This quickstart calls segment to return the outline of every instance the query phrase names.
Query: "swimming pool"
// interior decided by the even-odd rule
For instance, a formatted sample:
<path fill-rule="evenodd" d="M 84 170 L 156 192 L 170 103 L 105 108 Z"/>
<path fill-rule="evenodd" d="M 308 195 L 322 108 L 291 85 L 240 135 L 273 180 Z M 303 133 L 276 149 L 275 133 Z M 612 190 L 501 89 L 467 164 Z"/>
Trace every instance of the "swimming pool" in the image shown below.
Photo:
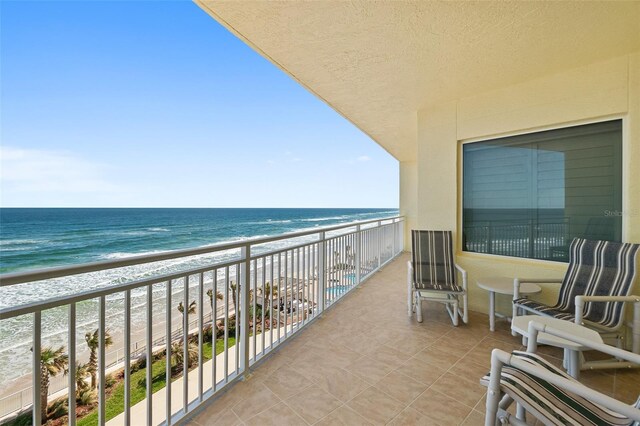
<path fill-rule="evenodd" d="M 340 285 L 330 287 L 326 288 L 326 291 L 327 295 L 332 296 L 338 296 L 342 294 L 343 294 L 349 290 L 350 286 Z"/>

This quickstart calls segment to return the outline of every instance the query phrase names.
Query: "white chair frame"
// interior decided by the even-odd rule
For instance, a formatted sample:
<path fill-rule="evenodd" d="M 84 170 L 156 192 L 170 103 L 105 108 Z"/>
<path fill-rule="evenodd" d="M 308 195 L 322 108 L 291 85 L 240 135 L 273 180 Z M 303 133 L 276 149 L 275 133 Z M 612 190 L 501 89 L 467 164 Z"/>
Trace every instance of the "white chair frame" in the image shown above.
<path fill-rule="evenodd" d="M 519 405 L 515 416 L 507 412 L 507 408 L 513 403 L 513 399 L 508 395 L 504 394 L 500 386 L 500 379 L 503 366 L 510 365 L 542 379 L 560 388 L 564 389 L 632 419 L 640 422 L 640 409 L 636 408 L 594 390 L 576 381 L 572 381 L 551 372 L 541 367 L 532 365 L 519 359 L 514 358 L 511 354 L 498 349 L 493 349 L 491 359 L 491 371 L 487 394 L 485 426 L 504 425 L 527 426 L 525 409 Z M 542 332 L 565 339 L 607 354 L 631 364 L 640 365 L 640 355 L 611 346 L 590 341 L 531 320 L 528 330 L 529 337 L 526 351 L 534 354 L 537 349 L 537 341 L 538 333 Z M 532 411 L 531 414 L 536 417 L 540 414 Z"/>
<path fill-rule="evenodd" d="M 408 316 L 412 317 L 414 311 L 416 314 L 416 318 L 419 323 L 423 322 L 422 311 L 422 301 L 432 301 L 445 304 L 446 309 L 452 321 L 454 326 L 458 326 L 460 315 L 465 324 L 468 323 L 468 276 L 466 271 L 458 265 L 454 264 L 455 269 L 461 273 L 463 293 L 452 293 L 444 291 L 432 291 L 416 289 L 413 280 L 413 268 L 412 261 L 408 261 L 407 285 L 408 287 Z M 460 296 L 462 296 L 462 309 L 460 309 Z"/>
<path fill-rule="evenodd" d="M 603 327 L 596 323 L 583 319 L 583 308 L 585 303 L 590 302 L 620 302 L 633 304 L 633 317 L 631 322 L 627 323 L 631 330 L 632 338 L 631 353 L 640 354 L 640 296 L 633 295 L 625 296 L 589 296 L 579 295 L 575 297 L 575 323 L 581 325 L 591 328 L 601 334 L 603 339 L 614 340 L 618 348 L 624 348 L 624 340 L 622 334 L 622 328 L 625 324 L 623 320 L 616 328 L 609 328 Z M 579 359 L 579 366 L 580 370 L 597 369 L 624 368 L 631 368 L 640 367 L 640 365 L 616 359 L 601 360 L 593 361 L 586 361 L 581 351 Z M 532 279 L 516 278 L 514 281 L 514 293 L 513 300 L 520 299 L 520 285 L 523 283 L 562 283 L 562 280 L 552 279 Z M 544 313 L 529 308 L 525 306 L 513 304 L 513 316 L 514 318 L 524 311 L 528 314 L 544 315 Z M 620 315 L 625 315 L 624 307 Z M 512 332 L 514 336 L 517 334 Z"/>

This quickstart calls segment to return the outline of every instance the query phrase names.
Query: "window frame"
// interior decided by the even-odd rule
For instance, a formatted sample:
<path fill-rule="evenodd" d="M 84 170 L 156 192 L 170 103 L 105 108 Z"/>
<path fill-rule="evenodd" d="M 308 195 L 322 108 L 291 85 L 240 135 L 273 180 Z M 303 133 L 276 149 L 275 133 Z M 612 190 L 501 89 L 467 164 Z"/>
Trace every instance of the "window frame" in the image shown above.
<path fill-rule="evenodd" d="M 629 157 L 628 119 L 626 115 L 620 114 L 613 114 L 593 118 L 564 122 L 494 133 L 489 133 L 478 136 L 457 140 L 457 163 L 458 167 L 457 180 L 457 216 L 456 255 L 465 257 L 482 259 L 489 257 L 495 259 L 505 260 L 516 263 L 536 263 L 560 265 L 566 265 L 567 261 L 510 256 L 499 254 L 475 252 L 463 250 L 463 222 L 464 200 L 464 145 L 473 143 L 486 142 L 509 137 L 519 136 L 592 124 L 604 123 L 611 121 L 621 121 L 621 204 L 622 208 L 621 223 L 621 241 L 626 241 L 628 225 L 628 215 L 624 212 L 628 212 L 628 165 L 626 161 Z"/>

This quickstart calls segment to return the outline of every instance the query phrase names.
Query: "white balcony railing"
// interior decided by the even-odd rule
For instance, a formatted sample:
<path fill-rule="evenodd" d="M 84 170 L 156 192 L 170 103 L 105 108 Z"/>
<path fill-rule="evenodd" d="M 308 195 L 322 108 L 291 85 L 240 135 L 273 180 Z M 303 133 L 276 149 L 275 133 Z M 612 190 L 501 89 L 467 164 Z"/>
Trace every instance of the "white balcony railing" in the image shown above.
<path fill-rule="evenodd" d="M 249 372 L 251 366 L 312 321 L 325 310 L 403 250 L 403 217 L 393 217 L 271 237 L 102 262 L 0 276 L 0 286 L 4 287 L 102 271 L 193 256 L 212 255 L 211 259 L 191 269 L 122 282 L 112 286 L 6 308 L 0 310 L 0 323 L 21 316 L 30 316 L 33 324 L 31 387 L 0 400 L 0 417 L 31 408 L 33 424 L 41 424 L 40 373 L 41 349 L 48 336 L 42 336 L 42 313 L 51 309 L 65 309 L 69 312 L 66 338 L 69 366 L 75 366 L 78 357 L 76 309 L 79 303 L 97 299 L 96 313 L 99 340 L 97 403 L 98 425 L 106 424 L 106 385 L 107 369 L 123 369 L 124 399 L 121 416 L 124 424 L 142 424 L 175 424 L 226 386 Z M 131 398 L 131 373 L 133 362 L 141 358 L 147 367 L 163 356 L 170 360 L 175 348 L 181 350 L 182 366 L 172 366 L 172 362 L 166 362 L 164 376 L 170 378 L 182 372 L 182 377 L 154 393 L 152 368 L 146 368 L 144 385 L 146 389 L 145 399 L 137 404 Z M 50 383 L 50 394 L 65 388 L 68 396 L 69 424 L 76 425 L 76 368 L 69 368 L 69 373 L 57 387 Z M 109 331 L 122 332 L 122 348 L 108 353 L 105 345 L 108 302 L 112 312 L 114 304 L 122 316 L 119 330 L 114 330 L 114 321 L 110 320 Z M 195 300 L 195 321 L 189 322 L 189 316 L 172 312 L 178 300 L 188 307 Z M 140 310 L 145 311 L 143 330 L 133 330 L 132 313 L 138 314 Z M 143 342 L 133 342 L 132 334 L 143 332 Z M 205 360 L 204 347 L 211 344 L 211 360 Z M 190 353 L 197 352 L 197 360 L 189 364 Z M 132 294 L 142 301 L 132 306 Z M 221 352 L 216 356 L 216 345 L 221 345 Z M 207 290 L 212 290 L 213 298 L 207 297 Z M 197 386 L 189 386 L 189 380 L 197 382 Z"/>

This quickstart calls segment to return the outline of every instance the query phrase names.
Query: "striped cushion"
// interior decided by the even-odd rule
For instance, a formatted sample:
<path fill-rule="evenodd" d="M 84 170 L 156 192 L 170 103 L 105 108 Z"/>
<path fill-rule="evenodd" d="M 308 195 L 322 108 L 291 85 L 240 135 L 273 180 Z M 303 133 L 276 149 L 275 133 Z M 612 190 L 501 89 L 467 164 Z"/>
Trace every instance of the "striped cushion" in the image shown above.
<path fill-rule="evenodd" d="M 562 283 L 557 303 L 553 307 L 529 301 L 525 302 L 521 299 L 514 302 L 524 306 L 528 306 L 544 314 L 560 318 L 562 312 L 567 315 L 566 319 L 572 319 L 575 312 L 575 297 L 579 295 L 600 296 L 625 296 L 630 294 L 636 275 L 638 253 L 640 248 L 639 244 L 622 243 L 603 241 L 596 241 L 576 238 L 572 241 L 569 251 L 569 266 Z M 621 314 L 623 307 L 623 302 L 603 302 L 591 303 L 585 303 L 584 319 L 608 327 L 614 328 L 621 324 L 623 318 Z"/>
<path fill-rule="evenodd" d="M 543 315 L 574 322 L 576 316 L 572 313 L 561 311 L 553 307 L 525 298 L 521 298 L 514 300 L 514 304 L 532 309 Z"/>
<path fill-rule="evenodd" d="M 451 231 L 436 231 L 412 230 L 412 250 L 413 276 L 414 284 L 417 289 L 431 290 L 450 291 L 455 288 L 459 291 L 462 291 L 456 284 L 456 276 L 454 267 L 453 254 L 452 234 Z"/>
<path fill-rule="evenodd" d="M 546 425 L 631 425 L 633 421 L 625 416 L 614 412 L 604 407 L 549 383 L 535 376 L 508 365 L 504 365 L 501 376 L 500 385 L 502 391 L 509 395 L 529 412 L 535 412 L 539 413 L 538 419 Z M 534 366 L 547 370 L 572 381 L 577 381 L 536 354 L 518 351 L 512 351 L 513 356 Z M 480 379 L 483 385 L 488 386 L 489 380 L 489 374 Z"/>
<path fill-rule="evenodd" d="M 421 283 L 419 289 L 419 290 L 430 291 L 440 291 L 454 293 L 464 293 L 463 288 L 457 285 L 432 284 L 432 283 Z"/>

